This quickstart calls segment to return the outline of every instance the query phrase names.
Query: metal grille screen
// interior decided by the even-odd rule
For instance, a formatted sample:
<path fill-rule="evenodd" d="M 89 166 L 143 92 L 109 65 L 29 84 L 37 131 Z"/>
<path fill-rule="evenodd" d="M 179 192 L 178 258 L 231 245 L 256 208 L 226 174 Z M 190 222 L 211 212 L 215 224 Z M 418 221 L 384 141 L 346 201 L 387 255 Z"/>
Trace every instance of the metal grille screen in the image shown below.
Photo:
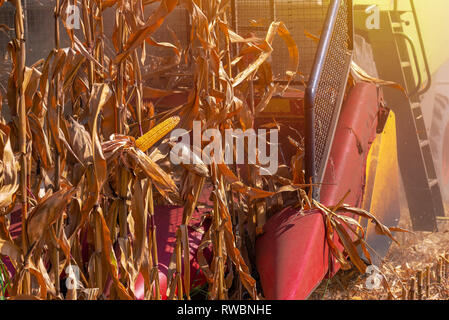
<path fill-rule="evenodd" d="M 25 30 L 27 53 L 27 65 L 31 65 L 40 59 L 46 58 L 54 46 L 54 1 L 32 0 L 22 1 L 24 8 L 24 12 L 26 19 Z M 185 48 L 188 44 L 188 39 L 190 30 L 187 12 L 183 7 L 177 7 L 167 18 L 163 25 L 152 37 L 158 41 L 179 42 Z M 0 9 L 0 24 L 8 26 L 11 30 L 5 33 L 0 31 L 0 53 L 2 58 L 5 58 L 7 44 L 14 35 L 14 15 L 15 9 L 10 3 L 6 2 Z M 113 50 L 111 39 L 114 22 L 114 16 L 112 10 L 106 9 L 104 16 L 104 26 L 106 34 L 106 50 Z M 168 49 L 152 47 L 148 55 L 165 58 L 174 54 Z M 61 22 L 60 24 L 61 47 L 69 46 L 69 40 Z M 157 9 L 158 3 L 147 6 L 145 13 L 148 17 L 153 10 Z M 84 39 L 81 30 L 75 30 L 75 34 L 82 40 Z"/>
<path fill-rule="evenodd" d="M 165 41 L 174 43 L 179 42 L 184 49 L 189 45 L 190 30 L 191 32 L 189 17 L 187 10 L 183 6 L 178 6 L 166 18 L 162 26 L 156 32 L 152 37 L 157 41 Z M 172 55 L 171 51 L 167 49 L 155 47 L 151 47 L 150 55 L 162 56 Z M 147 7 L 145 11 L 147 15 L 157 8 L 159 4 L 155 3 Z"/>
<path fill-rule="evenodd" d="M 27 54 L 27 65 L 31 65 L 40 59 L 47 57 L 54 45 L 54 1 L 22 1 L 24 12 L 26 18 L 25 23 L 25 35 Z M 2 58 L 5 56 L 7 43 L 10 41 L 10 37 L 14 37 L 14 16 L 15 10 L 13 6 L 7 2 L 0 9 L 0 24 L 3 24 L 11 28 L 7 35 L 0 32 L 0 51 Z M 61 30 L 61 46 L 63 47 L 69 44 L 67 36 Z"/>
<path fill-rule="evenodd" d="M 304 75 L 306 81 L 311 70 L 317 46 L 316 42 L 306 37 L 304 30 L 319 36 L 323 26 L 330 0 L 235 0 L 235 19 L 237 31 L 243 35 L 254 33 L 258 36 L 264 37 L 271 22 L 275 20 L 284 22 L 287 27 L 292 34 L 298 46 L 300 54 L 300 72 Z M 53 1 L 37 1 L 29 0 L 24 2 L 24 6 L 26 18 L 27 48 L 27 65 L 32 64 L 38 60 L 47 56 L 54 44 Z M 186 11 L 183 7 L 178 7 L 167 19 L 161 28 L 155 33 L 154 38 L 159 41 L 175 41 L 173 33 L 184 48 L 188 44 L 188 34 L 190 30 L 188 18 Z M 288 52 L 286 44 L 277 36 L 274 42 L 274 52 L 272 58 L 273 71 L 278 80 L 283 80 L 286 76 L 288 60 Z M 13 29 L 13 20 L 14 10 L 12 5 L 5 3 L 0 9 L 0 22 Z M 152 47 L 150 54 L 156 56 L 163 57 L 173 55 L 168 49 Z M 4 33 L 0 33 L 0 53 L 4 56 L 9 39 Z M 113 18 L 106 15 L 105 30 L 112 29 L 113 23 Z M 61 46 L 68 46 L 68 41 L 65 32 L 61 31 Z M 147 14 L 156 8 L 157 4 L 153 4 L 146 9 Z M 13 37 L 13 30 L 9 34 Z"/>
<path fill-rule="evenodd" d="M 10 61 L 6 55 L 7 48 L 7 44 L 10 40 L 10 37 L 14 36 L 13 26 L 14 28 L 14 9 L 10 3 L 6 2 L 0 9 L 0 23 L 6 26 L 12 30 L 8 31 L 4 30 L 4 32 L 0 32 L 0 84 L 3 95 L 6 91 L 7 81 L 9 77 L 9 73 L 11 69 Z"/>
<path fill-rule="evenodd" d="M 244 36 L 249 33 L 253 33 L 262 38 L 266 33 L 270 24 L 274 20 L 284 22 L 295 41 L 298 47 L 300 56 L 300 63 L 299 70 L 307 80 L 312 67 L 317 47 L 317 43 L 306 36 L 305 31 L 318 36 L 320 36 L 329 5 L 330 0 L 236 0 L 235 3 L 236 28 L 239 34 Z M 273 44 L 274 50 L 272 57 L 272 65 L 274 74 L 278 80 L 285 80 L 289 57 L 288 50 L 284 42 L 277 36 Z"/>
<path fill-rule="evenodd" d="M 312 108 L 314 115 L 314 155 L 316 182 L 322 182 L 334 136 L 335 130 L 343 99 L 350 65 L 352 49 L 352 2 L 349 0 L 334 0 L 338 4 L 338 8 L 336 12 L 336 17 L 327 51 L 320 70 L 319 80 L 315 89 L 316 94 L 312 98 L 313 104 Z"/>
<path fill-rule="evenodd" d="M 329 48 L 325 59 L 314 99 L 315 127 L 314 139 L 315 143 L 315 173 L 322 177 L 326 164 L 335 129 L 336 122 L 339 112 L 348 69 L 347 57 L 352 35 L 349 29 L 350 7 L 352 11 L 352 0 L 235 0 L 232 20 L 235 24 L 236 31 L 243 36 L 253 33 L 257 36 L 264 37 L 271 22 L 275 20 L 284 22 L 297 43 L 300 55 L 300 71 L 304 76 L 305 81 L 309 80 L 317 51 L 318 43 L 306 37 L 305 31 L 320 36 L 331 4 L 339 3 L 339 8 Z M 27 56 L 27 65 L 31 65 L 38 60 L 47 56 L 54 44 L 53 2 L 28 0 L 24 2 L 26 20 Z M 179 7 L 168 17 L 166 22 L 154 36 L 155 40 L 172 42 L 176 38 L 183 47 L 188 46 L 188 36 L 190 29 L 188 16 L 184 8 Z M 288 51 L 286 46 L 280 38 L 276 36 L 272 60 L 273 72 L 278 80 L 285 80 L 288 63 Z M 0 9 L 0 22 L 13 29 L 13 19 L 14 9 L 9 3 L 5 3 Z M 173 55 L 168 49 L 152 48 L 150 55 L 162 58 Z M 6 46 L 9 40 L 8 36 L 0 31 L 0 53 L 3 58 L 6 52 Z M 114 16 L 105 14 L 105 31 L 112 30 Z M 61 46 L 69 45 L 65 33 L 61 32 Z M 153 8 L 149 7 L 147 13 L 151 12 Z M 11 37 L 14 31 L 9 31 Z"/>

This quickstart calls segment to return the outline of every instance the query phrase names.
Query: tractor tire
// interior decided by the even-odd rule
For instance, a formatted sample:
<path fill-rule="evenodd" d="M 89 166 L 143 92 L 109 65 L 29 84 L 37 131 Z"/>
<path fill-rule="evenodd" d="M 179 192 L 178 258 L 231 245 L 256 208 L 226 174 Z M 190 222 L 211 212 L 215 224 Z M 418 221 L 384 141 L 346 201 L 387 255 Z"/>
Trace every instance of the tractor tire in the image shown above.
<path fill-rule="evenodd" d="M 442 91 L 435 93 L 433 100 L 434 105 L 433 110 L 432 120 L 430 128 L 429 137 L 434 158 L 435 165 L 445 206 L 449 208 L 449 92 L 447 86 L 444 95 Z"/>

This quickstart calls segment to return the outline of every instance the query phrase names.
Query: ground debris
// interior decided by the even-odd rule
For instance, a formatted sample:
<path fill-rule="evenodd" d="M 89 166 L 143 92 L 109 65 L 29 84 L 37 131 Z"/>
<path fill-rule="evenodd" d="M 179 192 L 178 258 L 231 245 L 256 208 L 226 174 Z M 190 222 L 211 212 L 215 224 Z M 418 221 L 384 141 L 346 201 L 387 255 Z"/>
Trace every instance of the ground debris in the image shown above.
<path fill-rule="evenodd" d="M 381 285 L 376 289 L 369 289 L 367 283 L 369 275 L 362 275 L 355 270 L 341 271 L 332 279 L 325 279 L 310 297 L 310 300 L 410 300 L 410 293 L 411 281 L 415 281 L 414 299 L 427 300 L 449 300 L 449 290 L 448 263 L 442 263 L 442 274 L 440 279 L 438 273 L 438 260 L 447 255 L 449 244 L 449 222 L 439 224 L 439 232 L 433 233 L 425 232 L 405 233 L 398 236 L 401 245 L 393 244 L 379 269 L 386 280 L 388 287 Z M 420 270 L 422 274 L 422 286 L 418 285 L 417 281 Z M 427 279 L 427 271 L 430 271 L 430 278 Z M 431 283 L 428 290 L 426 293 L 427 283 Z"/>

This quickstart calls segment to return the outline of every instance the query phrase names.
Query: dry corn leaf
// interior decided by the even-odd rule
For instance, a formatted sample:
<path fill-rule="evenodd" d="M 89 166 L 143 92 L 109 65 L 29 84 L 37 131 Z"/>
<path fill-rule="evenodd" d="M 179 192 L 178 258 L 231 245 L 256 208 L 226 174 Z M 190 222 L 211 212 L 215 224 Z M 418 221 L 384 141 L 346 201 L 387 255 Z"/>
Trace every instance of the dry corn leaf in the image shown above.
<path fill-rule="evenodd" d="M 0 240 L 0 254 L 6 256 L 7 256 L 16 261 L 21 261 L 22 259 L 22 252 L 20 248 L 18 247 L 13 243 L 12 242 L 1 239 Z"/>
<path fill-rule="evenodd" d="M 9 206 L 12 203 L 14 194 L 18 190 L 19 186 L 18 181 L 18 165 L 16 162 L 12 149 L 10 139 L 10 128 L 0 123 L 0 129 L 1 133 L 0 142 L 0 152 L 1 156 L 0 167 L 0 208 L 4 208 Z"/>
<path fill-rule="evenodd" d="M 397 89 L 405 93 L 406 93 L 406 91 L 401 85 L 397 83 L 392 81 L 388 81 L 376 78 L 371 76 L 353 61 L 351 63 L 351 70 L 355 78 L 360 80 L 363 81 L 373 83 L 377 85 L 390 87 L 396 89 Z"/>
<path fill-rule="evenodd" d="M 28 239 L 31 244 L 40 240 L 41 240 L 44 234 L 53 223 L 58 219 L 69 202 L 75 190 L 64 185 L 60 190 L 52 194 L 48 193 L 38 204 L 30 214 L 26 222 L 26 228 Z"/>
<path fill-rule="evenodd" d="M 123 59 L 130 55 L 131 52 L 139 46 L 152 34 L 161 26 L 164 21 L 165 17 L 177 6 L 178 2 L 177 0 L 161 0 L 158 8 L 149 18 L 145 25 L 137 31 L 132 34 L 126 44 L 125 43 L 124 51 L 116 56 L 113 62 L 116 64 L 120 63 Z"/>

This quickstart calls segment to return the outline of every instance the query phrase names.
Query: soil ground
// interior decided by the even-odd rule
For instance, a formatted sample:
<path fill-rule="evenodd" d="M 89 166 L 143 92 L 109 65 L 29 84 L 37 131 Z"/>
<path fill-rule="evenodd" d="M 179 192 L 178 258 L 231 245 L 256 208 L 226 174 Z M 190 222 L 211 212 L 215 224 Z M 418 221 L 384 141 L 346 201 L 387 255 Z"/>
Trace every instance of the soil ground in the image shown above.
<path fill-rule="evenodd" d="M 367 285 L 368 275 L 361 275 L 357 270 L 341 271 L 333 278 L 329 280 L 324 280 L 311 296 L 310 299 L 339 300 L 365 300 L 410 299 L 409 293 L 412 279 L 417 279 L 419 270 L 423 272 L 422 300 L 449 300 L 449 264 L 443 264 L 442 277 L 440 283 L 438 277 L 438 259 L 449 253 L 449 221 L 443 220 L 438 222 L 438 232 L 434 233 L 425 232 L 403 233 L 395 235 L 401 245 L 393 244 L 380 267 L 381 274 L 385 280 L 377 290 L 368 289 Z M 401 213 L 400 227 L 410 230 L 410 222 L 406 213 Z M 425 293 L 426 273 L 426 267 L 430 268 L 430 275 L 429 297 Z M 418 289 L 416 281 L 415 299 L 418 299 Z"/>

